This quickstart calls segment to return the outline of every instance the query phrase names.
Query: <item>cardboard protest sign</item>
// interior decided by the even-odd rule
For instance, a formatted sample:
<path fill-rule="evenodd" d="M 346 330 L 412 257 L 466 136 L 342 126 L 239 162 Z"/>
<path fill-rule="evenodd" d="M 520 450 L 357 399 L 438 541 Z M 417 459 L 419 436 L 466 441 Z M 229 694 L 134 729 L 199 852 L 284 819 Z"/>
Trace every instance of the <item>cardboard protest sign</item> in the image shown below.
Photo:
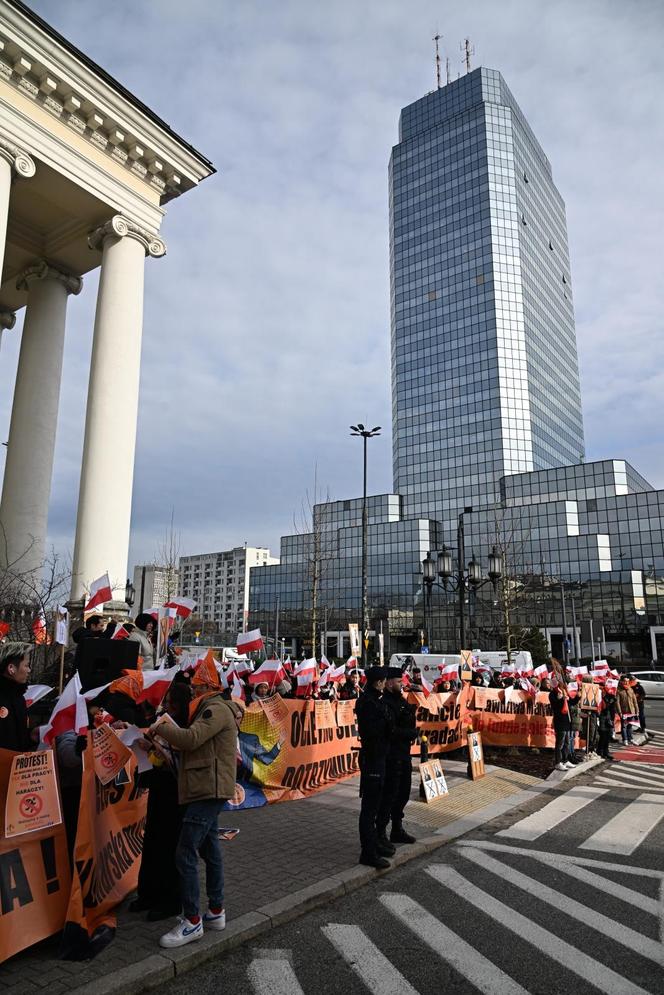
<path fill-rule="evenodd" d="M 70 891 L 70 872 L 64 825 L 60 824 L 48 828 L 36 829 L 27 834 L 8 839 L 4 834 L 4 827 L 0 825 L 0 963 L 26 948 L 60 931 L 63 925 Z M 0 749 L 0 804 L 7 796 L 10 776 L 15 753 Z"/>
<path fill-rule="evenodd" d="M 448 794 L 448 789 L 441 765 L 439 760 L 435 759 L 427 762 L 420 763 L 420 776 L 423 789 L 423 795 L 427 804 L 438 799 L 443 797 Z"/>
<path fill-rule="evenodd" d="M 335 714 L 331 702 L 326 700 L 315 700 L 315 715 L 316 727 L 319 729 L 332 729 L 336 727 Z"/>
<path fill-rule="evenodd" d="M 473 660 L 472 651 L 462 649 L 460 652 L 461 659 L 459 672 L 461 680 L 469 682 L 472 680 L 472 666 Z"/>
<path fill-rule="evenodd" d="M 100 782 L 104 785 L 112 781 L 125 766 L 133 755 L 132 751 L 122 742 L 110 725 L 103 723 L 92 732 L 92 742 L 94 770 Z"/>
<path fill-rule="evenodd" d="M 485 776 L 485 771 L 483 751 L 481 735 L 479 732 L 469 732 L 467 738 L 467 744 L 471 777 L 474 780 L 478 779 Z"/>
<path fill-rule="evenodd" d="M 280 694 L 277 693 L 269 697 L 260 699 L 259 703 L 270 723 L 275 726 L 282 726 L 286 724 L 289 716 L 288 708 Z"/>
<path fill-rule="evenodd" d="M 601 704 L 602 694 L 602 690 L 600 685 L 582 682 L 579 688 L 579 707 L 583 710 L 598 711 Z"/>
<path fill-rule="evenodd" d="M 5 838 L 11 838 L 61 824 L 62 818 L 53 750 L 45 750 L 38 752 L 14 755 L 10 772 L 5 805 Z"/>
<path fill-rule="evenodd" d="M 119 785 L 112 783 L 103 785 L 96 775 L 91 739 L 85 753 L 77 834 L 74 849 L 74 872 L 63 937 L 63 956 L 67 959 L 83 959 L 102 949 L 114 936 L 116 921 L 114 909 L 137 885 L 143 841 L 148 793 L 135 777 L 136 761 L 130 754 L 130 783 Z"/>

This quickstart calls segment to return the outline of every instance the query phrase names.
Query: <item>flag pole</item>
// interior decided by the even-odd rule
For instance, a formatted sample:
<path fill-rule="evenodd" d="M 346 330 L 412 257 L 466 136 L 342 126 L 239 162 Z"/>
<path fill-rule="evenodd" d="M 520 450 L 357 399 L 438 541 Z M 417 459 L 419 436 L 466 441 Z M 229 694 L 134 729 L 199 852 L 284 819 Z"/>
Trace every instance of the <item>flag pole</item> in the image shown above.
<path fill-rule="evenodd" d="M 64 678 L 64 668 L 65 648 L 64 644 L 61 644 L 60 649 L 59 677 L 59 695 L 62 695 L 63 690 Z"/>

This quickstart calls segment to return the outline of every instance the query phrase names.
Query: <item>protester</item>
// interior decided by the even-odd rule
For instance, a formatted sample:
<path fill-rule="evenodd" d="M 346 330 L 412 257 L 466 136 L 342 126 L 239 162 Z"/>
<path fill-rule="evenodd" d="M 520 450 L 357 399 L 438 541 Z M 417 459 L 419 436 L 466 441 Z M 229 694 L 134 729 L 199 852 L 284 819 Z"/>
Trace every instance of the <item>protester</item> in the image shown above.
<path fill-rule="evenodd" d="M 76 645 L 76 650 L 74 664 L 74 670 L 79 670 L 82 656 L 82 643 L 89 638 L 101 638 L 104 633 L 104 617 L 99 615 L 91 615 L 86 620 L 84 626 L 77 628 L 72 634 L 72 640 Z"/>
<path fill-rule="evenodd" d="M 255 687 L 251 697 L 252 701 L 258 701 L 262 699 L 265 699 L 271 696 L 270 686 L 268 682 L 260 682 Z"/>
<path fill-rule="evenodd" d="M 402 693 L 402 673 L 399 667 L 388 667 L 383 701 L 390 711 L 392 728 L 386 761 L 386 772 L 380 805 L 376 819 L 377 838 L 383 849 L 389 845 L 386 834 L 387 825 L 391 822 L 390 843 L 413 844 L 417 839 L 403 829 L 404 810 L 410 798 L 412 773 L 410 749 L 417 736 L 416 706 L 408 703 Z"/>
<path fill-rule="evenodd" d="M 386 760 L 392 732 L 392 717 L 382 699 L 387 670 L 380 667 L 371 667 L 366 670 L 366 686 L 355 706 L 359 738 L 361 742 L 360 755 L 360 786 L 361 808 L 359 822 L 359 831 L 361 847 L 359 863 L 379 869 L 391 866 L 385 857 L 395 855 L 394 845 L 379 843 L 376 821 L 381 801 L 386 770 Z"/>
<path fill-rule="evenodd" d="M 341 700 L 355 700 L 359 698 L 361 693 L 360 686 L 360 675 L 359 670 L 354 669 L 348 672 L 346 679 L 341 689 L 339 696 Z"/>
<path fill-rule="evenodd" d="M 647 696 L 642 684 L 630 675 L 630 685 L 634 693 L 637 702 L 640 730 L 644 734 L 646 730 L 645 701 Z"/>
<path fill-rule="evenodd" d="M 224 803 L 235 793 L 237 734 L 245 707 L 236 699 L 228 701 L 222 697 L 217 674 L 217 686 L 197 681 L 197 673 L 192 679 L 192 691 L 195 697 L 190 707 L 190 723 L 187 729 L 179 728 L 176 724 L 162 719 L 150 728 L 150 734 L 159 736 L 181 753 L 178 772 L 178 795 L 180 804 L 185 806 L 181 830 L 176 851 L 176 864 L 180 880 L 182 902 L 184 915 L 173 929 L 160 938 L 161 947 L 178 947 L 201 938 L 205 927 L 215 930 L 225 929 L 224 886 L 222 857 L 218 834 L 218 817 Z M 198 872 L 198 854 L 205 862 L 208 911 L 201 917 Z"/>
<path fill-rule="evenodd" d="M 603 691 L 598 720 L 599 733 L 597 750 L 600 757 L 609 761 L 614 761 L 615 759 L 610 752 L 609 746 L 611 735 L 615 725 L 615 718 L 616 696 L 611 693 L 605 688 Z"/>
<path fill-rule="evenodd" d="M 549 694 L 549 701 L 552 710 L 555 735 L 555 770 L 570 770 L 575 764 L 569 760 L 569 733 L 572 731 L 569 706 L 569 697 L 567 689 L 565 672 L 557 660 L 552 659 L 552 665 L 556 686 Z"/>
<path fill-rule="evenodd" d="M 632 728 L 631 719 L 638 717 L 638 703 L 634 692 L 630 686 L 628 674 L 620 677 L 619 685 L 616 696 L 616 711 L 620 718 L 621 730 L 621 735 L 623 746 L 632 743 Z"/>
<path fill-rule="evenodd" d="M 152 615 L 144 612 L 138 614 L 135 620 L 135 627 L 128 637 L 129 642 L 139 642 L 139 656 L 142 660 L 142 670 L 153 670 L 155 665 L 154 656 L 153 636 L 155 631 L 155 620 Z"/>
<path fill-rule="evenodd" d="M 178 759 L 174 751 L 153 750 L 150 755 L 154 768 L 141 775 L 141 786 L 149 789 L 141 863 L 138 878 L 137 897 L 129 906 L 131 912 L 147 911 L 147 921 L 158 921 L 180 915 L 183 908 L 175 856 L 182 825 L 182 812 L 178 802 Z M 193 696 L 189 683 L 176 675 L 163 702 L 163 709 L 182 729 L 188 725 L 188 710 Z"/>
<path fill-rule="evenodd" d="M 36 747 L 30 735 L 25 697 L 31 670 L 30 653 L 33 648 L 31 644 L 22 642 L 5 642 L 0 645 L 0 748 L 20 752 L 31 751 Z"/>

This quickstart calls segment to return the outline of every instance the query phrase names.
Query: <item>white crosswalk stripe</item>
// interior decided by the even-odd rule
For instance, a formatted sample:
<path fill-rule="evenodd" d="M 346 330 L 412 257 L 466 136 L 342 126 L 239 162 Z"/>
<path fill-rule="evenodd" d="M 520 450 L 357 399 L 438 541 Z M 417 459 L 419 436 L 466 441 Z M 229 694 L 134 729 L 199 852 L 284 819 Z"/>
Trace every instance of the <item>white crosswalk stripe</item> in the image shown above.
<path fill-rule="evenodd" d="M 631 855 L 637 848 L 656 827 L 664 817 L 664 797 L 653 793 L 643 793 L 623 808 L 620 812 L 607 822 L 580 845 L 580 849 L 593 850 L 622 855 Z"/>
<path fill-rule="evenodd" d="M 505 864 L 478 849 L 468 848 L 461 850 L 465 858 L 502 879 L 508 878 L 510 884 L 522 889 L 528 894 L 533 895 L 550 906 L 583 923 L 659 964 L 664 966 L 664 948 L 661 943 L 651 939 L 626 926 L 611 919 L 595 909 L 591 909 L 572 898 Z M 606 882 L 603 890 L 611 893 L 611 882 Z"/>
<path fill-rule="evenodd" d="M 602 776 L 598 776 L 592 783 L 599 786 L 607 786 L 611 788 L 619 788 L 637 791 L 645 791 L 664 794 L 664 788 L 654 787 L 649 784 L 640 783 L 629 781 L 619 781 Z"/>
<path fill-rule="evenodd" d="M 625 785 L 629 786 L 635 784 L 645 789 L 656 788 L 664 789 L 664 779 L 655 777 L 639 772 L 631 772 L 622 769 L 616 770 L 611 769 L 598 776 L 597 781 L 601 777 L 603 783 L 607 781 L 616 785 Z"/>
<path fill-rule="evenodd" d="M 564 964 L 566 969 L 575 974 L 595 989 L 600 989 L 604 995 L 647 995 L 643 989 L 579 949 L 574 947 L 476 886 L 451 867 L 444 865 L 434 865 L 426 868 L 426 872 L 438 882 L 493 920 L 560 964 Z"/>
<path fill-rule="evenodd" d="M 359 976 L 367 988 L 375 995 L 418 995 L 418 993 L 367 936 L 361 928 L 352 925 L 330 924 L 322 928 L 322 932 L 333 945 L 339 954 Z"/>
<path fill-rule="evenodd" d="M 408 896 L 401 894 L 380 895 L 380 902 L 428 945 L 436 954 L 450 964 L 473 984 L 483 995 L 529 995 L 522 987 L 479 952 Z"/>
<path fill-rule="evenodd" d="M 284 958 L 260 958 L 252 961 L 248 969 L 248 976 L 255 995 L 304 995 L 290 962 Z"/>
<path fill-rule="evenodd" d="M 589 786 L 577 786 L 565 792 L 531 815 L 519 821 L 512 826 L 497 833 L 497 835 L 522 840 L 534 841 L 600 797 L 608 793 L 608 789 Z"/>

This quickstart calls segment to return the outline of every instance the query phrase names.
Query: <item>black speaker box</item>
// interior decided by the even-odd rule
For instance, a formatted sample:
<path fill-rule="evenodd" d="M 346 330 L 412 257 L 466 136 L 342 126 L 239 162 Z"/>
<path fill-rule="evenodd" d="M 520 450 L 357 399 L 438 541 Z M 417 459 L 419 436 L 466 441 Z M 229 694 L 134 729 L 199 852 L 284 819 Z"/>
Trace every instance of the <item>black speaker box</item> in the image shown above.
<path fill-rule="evenodd" d="M 122 670 L 138 670 L 138 658 L 140 646 L 138 642 L 123 639 L 113 640 L 97 637 L 91 637 L 82 639 L 77 648 L 76 661 L 83 692 L 106 684 L 122 676 Z"/>

